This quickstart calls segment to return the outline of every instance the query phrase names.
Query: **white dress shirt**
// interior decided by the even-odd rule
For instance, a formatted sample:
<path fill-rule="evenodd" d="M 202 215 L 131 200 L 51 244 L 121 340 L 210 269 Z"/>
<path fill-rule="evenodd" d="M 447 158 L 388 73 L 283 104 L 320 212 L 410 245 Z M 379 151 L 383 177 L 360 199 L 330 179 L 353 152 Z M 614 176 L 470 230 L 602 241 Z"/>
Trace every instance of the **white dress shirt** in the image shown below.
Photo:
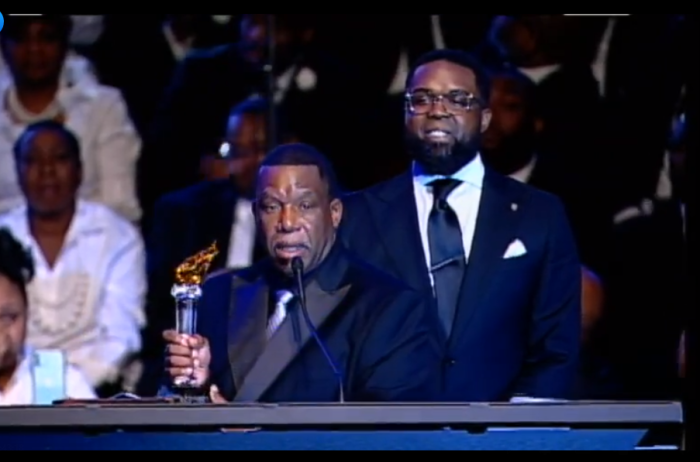
<path fill-rule="evenodd" d="M 65 350 L 68 362 L 80 368 L 94 386 L 113 381 L 118 378 L 126 361 L 141 348 L 140 330 L 145 324 L 144 303 L 146 288 L 144 243 L 133 225 L 101 204 L 78 200 L 76 213 L 59 256 L 53 267 L 48 265 L 40 248 L 30 232 L 26 208 L 22 206 L 0 217 L 0 227 L 6 227 L 31 251 L 35 264 L 36 274 L 28 288 L 30 310 L 27 343 L 36 348 Z"/>
<path fill-rule="evenodd" d="M 236 201 L 234 213 L 234 219 L 231 231 L 229 243 L 229 248 L 226 267 L 234 269 L 245 268 L 252 265 L 256 234 L 256 226 L 251 201 L 244 199 L 240 199 Z"/>
<path fill-rule="evenodd" d="M 83 181 L 79 192 L 80 197 L 105 204 L 131 221 L 137 221 L 142 214 L 136 193 L 136 165 L 141 151 L 141 141 L 130 119 L 124 100 L 117 89 L 99 84 L 86 72 L 75 74 L 66 70 L 63 75 L 62 84 L 57 96 L 57 100 L 65 116 L 65 126 L 75 133 L 81 145 L 83 168 Z M 0 107 L 0 214 L 25 202 L 18 184 L 12 147 L 27 125 L 15 122 L 7 111 L 7 106 L 3 103 Z M 3 71 L 0 75 L 0 98 L 4 101 L 13 84 L 10 74 Z"/>
<path fill-rule="evenodd" d="M 28 346 L 24 352 L 23 357 L 7 387 L 4 391 L 0 391 L 0 406 L 24 406 L 34 404 L 34 377 L 31 360 L 32 356 L 32 349 Z M 69 365 L 66 370 L 65 381 L 65 398 L 78 399 L 92 399 L 96 398 L 94 391 L 81 371 L 74 367 Z"/>
<path fill-rule="evenodd" d="M 448 204 L 456 212 L 462 234 L 465 261 L 468 262 L 475 230 L 478 211 L 481 195 L 485 170 L 481 157 L 477 155 L 472 161 L 450 177 L 463 182 L 454 189 L 447 199 Z M 447 177 L 423 174 L 418 164 L 413 163 L 413 178 L 414 194 L 417 210 L 420 235 L 428 269 L 431 265 L 430 247 L 428 236 L 428 224 L 429 216 L 433 206 L 433 200 L 432 187 L 427 186 L 433 181 Z M 434 281 L 432 274 L 430 274 L 431 285 Z"/>

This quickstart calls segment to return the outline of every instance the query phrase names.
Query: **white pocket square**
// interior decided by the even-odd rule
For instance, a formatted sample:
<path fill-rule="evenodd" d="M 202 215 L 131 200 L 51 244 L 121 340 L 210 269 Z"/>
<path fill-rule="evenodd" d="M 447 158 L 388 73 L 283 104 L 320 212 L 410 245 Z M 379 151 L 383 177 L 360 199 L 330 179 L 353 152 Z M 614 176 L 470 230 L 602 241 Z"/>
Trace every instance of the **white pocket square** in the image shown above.
<path fill-rule="evenodd" d="M 520 257 L 528 253 L 523 243 L 518 239 L 512 241 L 506 250 L 505 255 L 504 253 L 503 259 L 507 259 Z"/>

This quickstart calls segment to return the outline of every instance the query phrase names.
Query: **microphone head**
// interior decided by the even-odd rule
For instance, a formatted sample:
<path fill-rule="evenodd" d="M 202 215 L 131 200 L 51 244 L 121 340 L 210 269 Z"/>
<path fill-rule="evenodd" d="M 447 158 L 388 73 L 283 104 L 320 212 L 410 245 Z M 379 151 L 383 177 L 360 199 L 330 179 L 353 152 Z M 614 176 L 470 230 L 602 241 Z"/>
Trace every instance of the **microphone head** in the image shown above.
<path fill-rule="evenodd" d="M 293 257 L 291 261 L 291 267 L 294 272 L 303 272 L 304 267 L 304 263 L 300 257 Z"/>

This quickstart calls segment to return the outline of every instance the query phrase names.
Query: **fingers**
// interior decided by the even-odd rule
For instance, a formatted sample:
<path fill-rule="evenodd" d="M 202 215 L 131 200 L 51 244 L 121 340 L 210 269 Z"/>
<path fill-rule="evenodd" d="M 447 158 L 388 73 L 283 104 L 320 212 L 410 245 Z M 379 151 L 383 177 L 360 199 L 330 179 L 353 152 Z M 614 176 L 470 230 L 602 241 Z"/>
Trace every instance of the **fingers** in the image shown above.
<path fill-rule="evenodd" d="M 227 401 L 220 392 L 217 386 L 213 384 L 210 388 L 209 396 L 213 404 L 224 404 L 228 403 Z"/>
<path fill-rule="evenodd" d="M 167 374 L 172 378 L 191 377 L 194 373 L 194 369 L 186 367 L 170 367 L 166 369 Z"/>
<path fill-rule="evenodd" d="M 208 345 L 207 340 L 199 334 L 191 335 L 181 334 L 173 330 L 166 330 L 163 334 L 163 338 L 169 344 L 175 344 L 187 347 L 194 348 L 201 348 Z"/>

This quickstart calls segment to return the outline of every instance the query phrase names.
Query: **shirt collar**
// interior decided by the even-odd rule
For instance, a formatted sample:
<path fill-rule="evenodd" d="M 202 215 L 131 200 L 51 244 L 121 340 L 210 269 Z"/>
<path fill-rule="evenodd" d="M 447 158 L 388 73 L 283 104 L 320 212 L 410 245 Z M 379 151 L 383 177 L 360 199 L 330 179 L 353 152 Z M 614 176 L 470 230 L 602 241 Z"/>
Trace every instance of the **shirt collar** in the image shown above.
<path fill-rule="evenodd" d="M 434 175 L 425 173 L 421 167 L 417 162 L 413 162 L 412 167 L 412 173 L 415 182 L 423 186 L 428 186 L 432 181 L 443 179 L 454 179 L 471 185 L 480 189 L 482 188 L 485 171 L 484 165 L 480 155 L 478 153 L 475 158 L 452 175 L 447 176 L 441 175 Z"/>
<path fill-rule="evenodd" d="M 512 178 L 520 182 L 525 183 L 529 182 L 537 162 L 537 157 L 535 154 L 530 160 L 527 164 L 517 171 L 509 175 Z"/>
<path fill-rule="evenodd" d="M 66 245 L 82 236 L 90 234 L 103 232 L 106 228 L 103 220 L 95 219 L 94 215 L 91 213 L 92 209 L 89 204 L 83 200 L 79 199 L 76 202 L 76 209 L 65 240 Z M 31 235 L 28 217 L 28 209 L 26 204 L 24 204 L 15 210 L 16 215 L 12 215 L 19 218 L 20 233 L 24 233 L 27 237 Z"/>

